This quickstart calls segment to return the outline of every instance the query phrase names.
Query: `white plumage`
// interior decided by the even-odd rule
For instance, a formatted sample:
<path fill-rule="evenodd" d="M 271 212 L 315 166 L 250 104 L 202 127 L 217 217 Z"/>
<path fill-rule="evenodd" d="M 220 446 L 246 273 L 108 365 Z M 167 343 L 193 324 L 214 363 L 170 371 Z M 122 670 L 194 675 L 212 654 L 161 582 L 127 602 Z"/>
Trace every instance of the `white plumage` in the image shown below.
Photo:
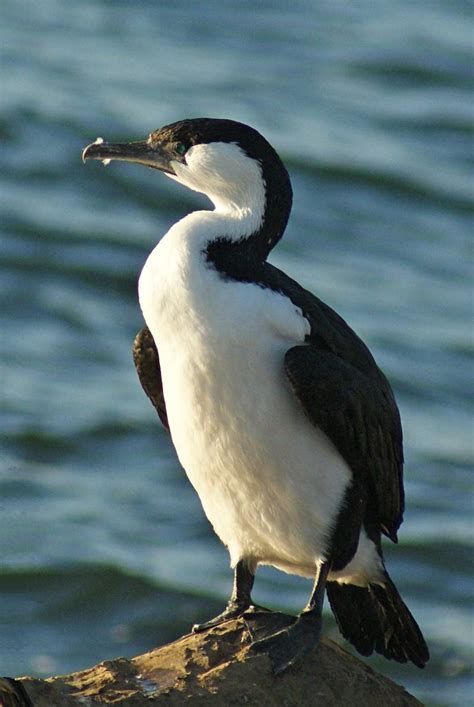
<path fill-rule="evenodd" d="M 268 563 L 288 572 L 314 577 L 316 566 L 325 560 L 330 538 L 352 472 L 327 436 L 311 424 L 293 393 L 282 366 L 286 350 L 304 341 L 310 324 L 286 296 L 251 283 L 226 280 L 206 261 L 205 248 L 216 237 L 237 238 L 253 233 L 262 221 L 265 205 L 265 187 L 257 161 L 249 159 L 236 144 L 216 143 L 195 146 L 188 151 L 186 164 L 172 162 L 176 180 L 197 191 L 207 194 L 214 204 L 215 211 L 196 211 L 174 225 L 151 253 L 140 276 L 139 291 L 141 309 L 160 353 L 163 387 L 172 438 L 180 460 L 217 534 L 229 549 L 232 567 L 242 558 L 252 567 Z M 380 579 L 382 568 L 376 549 L 363 532 L 358 551 L 351 564 L 331 578 L 363 585 Z"/>

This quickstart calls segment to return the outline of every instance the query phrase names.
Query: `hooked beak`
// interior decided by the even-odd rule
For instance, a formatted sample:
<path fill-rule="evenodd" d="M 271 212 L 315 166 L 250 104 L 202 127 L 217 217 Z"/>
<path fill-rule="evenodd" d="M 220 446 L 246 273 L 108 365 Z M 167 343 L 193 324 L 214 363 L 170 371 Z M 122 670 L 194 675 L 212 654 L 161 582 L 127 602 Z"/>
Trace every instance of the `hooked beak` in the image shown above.
<path fill-rule="evenodd" d="M 82 159 L 84 163 L 89 159 L 100 160 L 106 165 L 112 160 L 117 160 L 138 163 L 164 172 L 169 174 L 176 175 L 170 163 L 176 159 L 176 155 L 172 154 L 172 151 L 167 149 L 167 146 L 159 143 L 152 144 L 147 141 L 143 141 L 120 144 L 110 144 L 103 141 L 102 138 L 98 138 L 95 142 L 85 147 L 82 153 Z"/>

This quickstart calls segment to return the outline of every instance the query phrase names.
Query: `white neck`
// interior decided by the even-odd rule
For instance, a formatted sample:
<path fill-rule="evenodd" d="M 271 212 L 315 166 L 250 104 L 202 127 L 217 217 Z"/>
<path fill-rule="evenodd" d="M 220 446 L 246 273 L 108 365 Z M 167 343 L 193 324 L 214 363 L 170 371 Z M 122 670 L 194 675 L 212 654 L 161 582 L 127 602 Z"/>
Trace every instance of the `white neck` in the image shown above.
<path fill-rule="evenodd" d="M 161 240 L 160 245 L 167 243 L 168 247 L 174 247 L 179 248 L 186 245 L 186 250 L 198 253 L 205 249 L 206 245 L 219 238 L 224 238 L 229 241 L 236 242 L 253 234 L 261 227 L 261 216 L 250 209 L 222 208 L 217 207 L 213 210 L 205 210 L 192 212 L 173 225 Z"/>
<path fill-rule="evenodd" d="M 193 190 L 206 194 L 214 205 L 215 210 L 207 212 L 202 211 L 191 214 L 176 225 L 183 229 L 190 227 L 199 229 L 199 222 L 208 230 L 208 241 L 220 236 L 235 240 L 249 236 L 259 230 L 263 221 L 266 203 L 265 185 L 260 166 L 256 161 L 251 159 L 236 144 L 220 143 L 212 143 L 193 146 L 186 154 L 186 163 L 172 162 L 176 174 L 169 177 Z"/>
<path fill-rule="evenodd" d="M 196 306 L 193 293 L 207 291 L 203 283 L 209 273 L 204 253 L 211 242 L 220 239 L 236 242 L 251 236 L 259 231 L 262 226 L 266 207 L 266 191 L 259 163 L 251 159 L 236 145 L 224 143 L 212 143 L 193 146 L 186 154 L 186 163 L 172 162 L 175 173 L 172 178 L 190 188 L 207 195 L 214 205 L 214 210 L 193 212 L 174 224 L 151 253 L 140 276 L 139 287 L 140 303 L 146 320 L 152 331 L 155 323 L 157 331 L 164 326 L 161 317 L 166 311 L 172 331 L 174 318 L 180 315 L 181 311 Z M 207 294 L 204 300 L 215 296 Z"/>

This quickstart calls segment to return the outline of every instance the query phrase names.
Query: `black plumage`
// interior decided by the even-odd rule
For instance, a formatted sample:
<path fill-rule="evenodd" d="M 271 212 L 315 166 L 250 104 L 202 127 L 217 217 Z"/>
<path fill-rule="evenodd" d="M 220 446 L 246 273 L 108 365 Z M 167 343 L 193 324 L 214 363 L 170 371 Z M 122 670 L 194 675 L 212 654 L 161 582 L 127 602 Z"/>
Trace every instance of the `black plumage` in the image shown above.
<path fill-rule="evenodd" d="M 144 391 L 152 403 L 156 410 L 164 427 L 169 431 L 169 426 L 164 397 L 159 356 L 153 337 L 147 326 L 144 326 L 138 333 L 135 338 L 132 349 L 133 357 L 138 376 Z"/>

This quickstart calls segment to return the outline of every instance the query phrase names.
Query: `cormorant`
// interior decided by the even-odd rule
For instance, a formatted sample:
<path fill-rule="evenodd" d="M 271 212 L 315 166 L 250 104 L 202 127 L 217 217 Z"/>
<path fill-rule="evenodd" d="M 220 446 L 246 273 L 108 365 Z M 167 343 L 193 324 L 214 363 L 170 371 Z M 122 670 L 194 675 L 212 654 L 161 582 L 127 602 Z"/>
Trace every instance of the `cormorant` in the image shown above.
<path fill-rule="evenodd" d="M 235 573 L 233 592 L 223 613 L 193 630 L 205 630 L 232 618 L 252 615 L 251 591 L 257 566 L 270 565 L 289 573 L 314 578 L 314 587 L 307 605 L 291 625 L 253 644 L 255 650 L 269 654 L 275 673 L 283 671 L 317 644 L 321 631 L 323 598 L 325 590 L 342 634 L 364 656 L 376 651 L 389 658 L 423 667 L 429 657 L 424 637 L 385 569 L 381 541 L 382 534 L 395 542 L 404 511 L 402 428 L 392 389 L 365 344 L 335 311 L 266 260 L 283 234 L 291 211 L 292 191 L 288 172 L 272 146 L 253 128 L 232 120 L 201 118 L 180 121 L 152 132 L 145 141 L 111 145 L 99 138 L 84 150 L 83 159 L 130 161 L 154 168 L 191 189 L 208 195 L 215 209 L 192 212 L 170 228 L 149 256 L 139 278 L 139 298 L 146 324 L 134 342 L 134 360 L 143 387 L 172 438 L 177 454 L 218 536 L 227 547 Z"/>

